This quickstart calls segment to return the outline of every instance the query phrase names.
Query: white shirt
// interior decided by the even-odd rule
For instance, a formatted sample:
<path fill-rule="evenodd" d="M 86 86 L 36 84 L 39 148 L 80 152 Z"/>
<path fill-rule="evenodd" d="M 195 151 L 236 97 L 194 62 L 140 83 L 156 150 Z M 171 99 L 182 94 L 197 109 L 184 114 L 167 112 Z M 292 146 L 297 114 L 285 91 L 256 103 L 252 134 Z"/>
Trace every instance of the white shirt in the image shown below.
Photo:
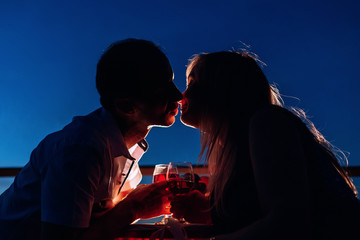
<path fill-rule="evenodd" d="M 42 221 L 66 226 L 82 228 L 89 226 L 92 211 L 98 211 L 108 201 L 116 200 L 119 192 L 128 190 L 137 186 L 142 178 L 138 164 L 139 160 L 147 148 L 147 142 L 143 140 L 128 150 L 117 124 L 111 115 L 105 109 L 101 108 L 86 116 L 75 117 L 72 122 L 60 131 L 50 134 L 33 150 L 30 160 L 16 177 L 13 184 L 0 197 L 0 220 L 18 220 L 36 222 Z"/>

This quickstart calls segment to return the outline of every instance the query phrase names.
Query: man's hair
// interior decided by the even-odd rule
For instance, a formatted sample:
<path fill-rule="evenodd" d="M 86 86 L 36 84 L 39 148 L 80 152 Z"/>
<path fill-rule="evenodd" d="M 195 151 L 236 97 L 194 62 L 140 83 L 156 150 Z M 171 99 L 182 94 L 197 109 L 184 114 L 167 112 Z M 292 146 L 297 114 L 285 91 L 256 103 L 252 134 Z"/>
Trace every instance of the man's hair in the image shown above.
<path fill-rule="evenodd" d="M 139 39 L 125 39 L 111 44 L 101 57 L 97 65 L 96 80 L 96 87 L 100 95 L 100 101 L 104 108 L 110 109 L 112 106 L 113 99 L 117 97 L 124 98 L 128 97 L 139 98 L 145 95 L 150 91 L 155 88 L 163 82 L 172 79 L 173 73 L 171 66 L 167 57 L 153 42 Z"/>

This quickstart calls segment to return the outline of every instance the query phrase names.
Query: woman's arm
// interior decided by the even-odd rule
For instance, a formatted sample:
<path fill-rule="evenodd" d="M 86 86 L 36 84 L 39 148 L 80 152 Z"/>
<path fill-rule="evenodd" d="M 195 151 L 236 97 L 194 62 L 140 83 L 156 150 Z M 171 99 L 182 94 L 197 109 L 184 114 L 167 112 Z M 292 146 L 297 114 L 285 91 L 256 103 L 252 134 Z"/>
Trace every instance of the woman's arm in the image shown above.
<path fill-rule="evenodd" d="M 181 194 L 174 197 L 171 202 L 171 208 L 170 210 L 175 218 L 179 218 L 183 217 L 187 221 L 191 223 L 208 224 L 212 224 L 211 216 L 210 211 L 210 196 L 202 193 L 197 190 L 193 190 L 186 194 Z"/>
<path fill-rule="evenodd" d="M 308 185 L 306 157 L 303 150 L 300 135 L 294 121 L 288 114 L 271 109 L 267 109 L 255 114 L 251 121 L 250 128 L 250 153 L 257 189 L 259 199 L 262 210 L 265 214 L 263 218 L 253 224 L 234 233 L 227 235 L 217 237 L 216 239 L 307 239 L 309 235 L 309 224 L 311 224 L 311 219 L 309 213 L 309 189 Z"/>

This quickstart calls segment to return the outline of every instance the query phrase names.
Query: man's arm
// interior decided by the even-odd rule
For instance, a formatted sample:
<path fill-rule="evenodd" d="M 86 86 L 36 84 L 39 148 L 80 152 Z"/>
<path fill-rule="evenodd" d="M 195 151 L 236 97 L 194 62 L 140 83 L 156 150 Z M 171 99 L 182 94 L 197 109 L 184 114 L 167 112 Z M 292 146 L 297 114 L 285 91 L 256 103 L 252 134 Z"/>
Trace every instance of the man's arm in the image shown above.
<path fill-rule="evenodd" d="M 169 193 L 165 190 L 166 186 L 166 182 L 161 182 L 153 184 L 142 185 L 137 188 L 128 195 L 125 199 L 121 201 L 113 208 L 100 217 L 95 218 L 90 222 L 90 226 L 87 228 L 74 228 L 48 223 L 42 223 L 42 240 L 49 239 L 64 239 L 68 240 L 75 239 L 87 240 L 100 239 L 114 239 L 119 232 L 138 218 L 149 218 L 169 213 L 165 207 L 168 203 L 167 197 Z"/>

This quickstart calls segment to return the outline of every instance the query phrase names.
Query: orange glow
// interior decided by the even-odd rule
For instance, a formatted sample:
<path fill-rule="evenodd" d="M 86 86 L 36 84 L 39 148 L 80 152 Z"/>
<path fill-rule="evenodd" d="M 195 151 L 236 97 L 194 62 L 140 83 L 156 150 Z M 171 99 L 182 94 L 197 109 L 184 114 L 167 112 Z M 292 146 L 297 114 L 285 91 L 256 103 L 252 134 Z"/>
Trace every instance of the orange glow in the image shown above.
<path fill-rule="evenodd" d="M 117 204 L 127 196 L 130 192 L 134 190 L 135 189 L 129 189 L 127 190 L 121 191 L 118 196 L 114 197 L 112 200 L 112 201 L 115 207 L 116 203 Z"/>

